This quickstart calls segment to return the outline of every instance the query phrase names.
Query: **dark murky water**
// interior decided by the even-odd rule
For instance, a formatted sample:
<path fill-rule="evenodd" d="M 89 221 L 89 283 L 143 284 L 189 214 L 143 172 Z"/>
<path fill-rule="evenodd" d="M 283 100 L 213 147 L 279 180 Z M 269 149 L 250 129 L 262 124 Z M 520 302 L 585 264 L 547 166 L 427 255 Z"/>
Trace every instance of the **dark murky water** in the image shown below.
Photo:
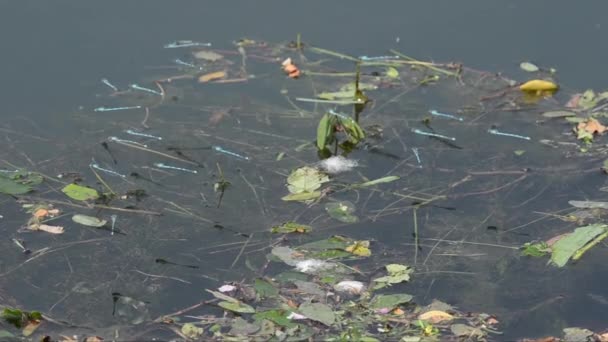
<path fill-rule="evenodd" d="M 149 97 L 115 101 L 98 81 L 105 76 L 121 86 L 167 74 L 163 68 L 180 52 L 163 50 L 161 45 L 179 38 L 214 42 L 216 48 L 231 48 L 230 41 L 244 37 L 276 42 L 291 40 L 300 32 L 306 42 L 353 55 L 382 55 L 391 47 L 422 60 L 457 61 L 476 69 L 504 73 L 519 80 L 527 77 L 518 68 L 519 61 L 528 60 L 556 68 L 565 93 L 587 88 L 604 89 L 603 67 L 608 51 L 602 42 L 608 30 L 603 20 L 608 5 L 602 2 L 577 8 L 566 2 L 439 3 L 421 2 L 361 3 L 296 3 L 194 2 L 98 3 L 20 1 L 0 4 L 0 35 L 3 46 L 0 120 L 1 160 L 54 176 L 65 171 L 81 171 L 88 182 L 96 182 L 87 167 L 92 157 L 111 165 L 99 142 L 128 128 L 139 127 L 144 115 L 141 111 L 92 114 L 91 107 L 149 101 Z M 0 272 L 0 303 L 41 311 L 59 319 L 98 329 L 131 323 L 133 319 L 113 316 L 112 291 L 147 302 L 147 311 L 137 313 L 145 320 L 178 310 L 204 299 L 204 289 L 255 275 L 244 264 L 260 269 L 273 237 L 266 233 L 270 226 L 296 217 L 303 222 L 314 222 L 317 240 L 333 233 L 373 240 L 388 250 L 398 250 L 395 260 L 414 265 L 410 203 L 394 199 L 368 192 L 345 194 L 338 199 L 355 201 L 367 219 L 352 226 L 335 225 L 320 209 L 280 201 L 288 170 L 317 160 L 313 149 L 293 154 L 280 164 L 275 163 L 276 152 L 288 152 L 314 137 L 316 120 L 300 120 L 278 91 L 288 87 L 291 94 L 306 94 L 306 87 L 263 77 L 273 70 L 267 66 L 257 69 L 262 78 L 244 85 L 167 87 L 167 93 L 181 99 L 156 109 L 148 122 L 153 132 L 166 140 L 150 147 L 197 147 L 221 144 L 252 156 L 255 162 L 243 162 L 199 149 L 182 151 L 206 166 L 198 174 L 156 173 L 146 167 L 162 158 L 113 145 L 112 151 L 119 162 L 114 168 L 124 173 L 135 171 L 163 184 L 160 188 L 141 181 L 111 181 L 118 191 L 143 186 L 151 194 L 138 206 L 166 214 L 160 217 L 118 213 L 117 225 L 128 235 L 109 236 L 107 232 L 70 226 L 69 217 L 57 221 L 68 228 L 62 236 L 16 232 L 29 217 L 12 198 L 0 199 L 0 231 L 6 238 Z M 564 161 L 564 151 L 537 147 L 528 142 L 489 138 L 485 131 L 492 124 L 536 139 L 551 138 L 568 128 L 551 123 L 536 126 L 530 112 L 496 112 L 464 125 L 436 121 L 434 129 L 458 137 L 461 151 L 410 133 L 431 106 L 454 108 L 474 103 L 473 97 L 452 95 L 449 86 L 415 90 L 396 103 L 377 106 L 362 114 L 362 123 L 385 126 L 385 151 L 406 158 L 404 145 L 421 147 L 424 169 L 418 170 L 387 157 L 357 150 L 353 156 L 365 165 L 358 172 L 371 180 L 391 173 L 404 176 L 403 188 L 434 195 L 474 171 L 532 169 L 528 174 L 476 175 L 475 182 L 463 183 L 458 196 L 418 211 L 423 248 L 416 260 L 418 275 L 405 289 L 422 302 L 437 298 L 466 310 L 495 313 L 504 318 L 508 338 L 557 334 L 562 327 L 579 325 L 592 329 L 605 328 L 599 314 L 607 305 L 596 299 L 607 297 L 602 261 L 606 248 L 599 247 L 573 267 L 558 270 L 545 265 L 543 260 L 523 259 L 516 250 L 486 245 L 436 244 L 438 239 L 516 247 L 534 239 L 545 239 L 575 227 L 554 219 L 528 224 L 543 213 L 566 209 L 568 199 L 593 199 L 605 180 L 601 174 L 581 172 L 598 166 L 582 157 Z M 26 238 L 30 248 L 60 247 L 38 259 L 21 265 L 25 259 L 7 238 Z M 216 163 L 220 163 L 232 185 L 218 210 L 212 186 L 217 179 Z M 217 128 L 207 128 L 208 117 L 219 108 L 232 108 L 227 120 Z M 197 270 L 155 263 L 156 257 L 201 267 Z M 237 259 L 245 237 L 234 232 L 253 233 L 248 249 Z M 512 181 L 515 186 L 478 195 L 473 193 L 498 188 Z M 252 132 L 252 130 L 289 137 L 286 141 Z M 58 199 L 52 188 L 38 197 Z M 361 178 L 352 174 L 340 179 L 350 183 Z M 521 158 L 512 153 L 517 149 L 527 150 Z M 314 106 L 300 105 L 311 112 Z"/>

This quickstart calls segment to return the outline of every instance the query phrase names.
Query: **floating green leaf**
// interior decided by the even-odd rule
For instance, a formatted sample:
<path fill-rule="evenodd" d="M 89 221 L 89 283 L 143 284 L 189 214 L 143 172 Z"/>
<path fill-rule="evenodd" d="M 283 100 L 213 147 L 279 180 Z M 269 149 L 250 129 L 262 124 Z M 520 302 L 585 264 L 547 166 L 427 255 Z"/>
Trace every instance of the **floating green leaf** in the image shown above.
<path fill-rule="evenodd" d="M 266 280 L 260 278 L 256 278 L 258 279 L 255 279 L 254 288 L 257 294 L 260 298 L 271 298 L 277 296 L 279 292 L 277 288 L 272 285 L 271 283 Z"/>
<path fill-rule="evenodd" d="M 75 184 L 70 184 L 65 187 L 61 191 L 67 195 L 67 196 L 75 200 L 85 201 L 89 200 L 93 200 L 99 198 L 99 193 L 94 189 L 87 187 Z"/>
<path fill-rule="evenodd" d="M 203 328 L 195 326 L 194 324 L 190 323 L 186 323 L 182 326 L 181 330 L 182 334 L 191 339 L 198 339 L 203 334 L 204 330 Z"/>
<path fill-rule="evenodd" d="M 277 324 L 284 327 L 294 327 L 297 325 L 287 318 L 290 312 L 284 310 L 274 309 L 273 310 L 269 310 L 256 313 L 253 316 L 254 319 L 258 321 L 267 320 L 271 321 Z"/>
<path fill-rule="evenodd" d="M 290 221 L 278 226 L 274 226 L 271 228 L 271 232 L 274 233 L 279 233 L 283 234 L 292 233 L 306 233 L 310 232 L 312 228 L 310 226 L 306 225 L 299 224 L 295 222 Z"/>
<path fill-rule="evenodd" d="M 389 309 L 391 310 L 398 306 L 398 305 L 410 302 L 413 298 L 413 296 L 406 294 L 392 294 L 388 295 L 378 295 L 373 298 L 371 302 L 371 308 L 376 309 Z"/>
<path fill-rule="evenodd" d="M 329 181 L 329 177 L 324 173 L 312 167 L 305 166 L 295 170 L 291 173 L 287 179 L 288 187 L 289 191 L 293 194 L 306 193 L 310 193 L 320 188 L 322 184 Z"/>
<path fill-rule="evenodd" d="M 341 236 L 336 235 L 329 238 L 325 239 L 304 244 L 298 247 L 299 250 L 321 250 L 340 249 L 344 250 L 347 246 L 351 244 L 354 240 Z"/>
<path fill-rule="evenodd" d="M 410 280 L 410 275 L 413 271 L 411 267 L 405 265 L 397 264 L 390 264 L 385 267 L 387 271 L 388 275 L 383 277 L 377 278 L 373 280 L 375 284 L 373 288 L 378 289 L 395 284 L 403 282 L 406 282 Z"/>
<path fill-rule="evenodd" d="M 327 203 L 325 207 L 326 211 L 328 212 L 329 216 L 342 222 L 349 223 L 354 223 L 358 221 L 358 217 L 353 214 L 355 210 L 355 206 L 350 202 L 346 201 L 336 202 Z"/>
<path fill-rule="evenodd" d="M 77 214 L 72 217 L 73 221 L 80 224 L 87 226 L 94 227 L 100 227 L 104 226 L 107 222 L 106 220 L 102 220 L 98 218 L 90 216 L 79 214 Z"/>
<path fill-rule="evenodd" d="M 255 309 L 247 304 L 240 302 L 222 301 L 218 303 L 218 306 L 230 311 L 240 313 L 255 313 Z"/>
<path fill-rule="evenodd" d="M 312 320 L 320 322 L 328 326 L 330 326 L 335 323 L 335 315 L 331 308 L 327 305 L 322 303 L 304 303 L 300 305 L 298 310 L 301 314 Z"/>
<path fill-rule="evenodd" d="M 551 260 L 552 263 L 559 267 L 563 267 L 574 254 L 599 235 L 606 232 L 608 228 L 608 225 L 604 224 L 594 224 L 575 229 L 573 232 L 562 238 L 551 247 L 552 251 Z"/>
<path fill-rule="evenodd" d="M 8 178 L 4 177 L 0 174 L 0 193 L 11 195 L 17 195 L 24 194 L 29 192 L 33 189 L 29 186 L 18 183 L 15 181 Z"/>
<path fill-rule="evenodd" d="M 522 255 L 527 256 L 536 257 L 540 257 L 545 255 L 551 253 L 551 249 L 547 244 L 546 242 L 541 242 L 537 243 L 525 243 L 522 247 Z"/>
<path fill-rule="evenodd" d="M 321 196 L 321 192 L 319 191 L 315 191 L 311 192 L 305 192 L 294 194 L 290 194 L 283 197 L 282 198 L 283 201 L 307 201 L 315 199 Z"/>

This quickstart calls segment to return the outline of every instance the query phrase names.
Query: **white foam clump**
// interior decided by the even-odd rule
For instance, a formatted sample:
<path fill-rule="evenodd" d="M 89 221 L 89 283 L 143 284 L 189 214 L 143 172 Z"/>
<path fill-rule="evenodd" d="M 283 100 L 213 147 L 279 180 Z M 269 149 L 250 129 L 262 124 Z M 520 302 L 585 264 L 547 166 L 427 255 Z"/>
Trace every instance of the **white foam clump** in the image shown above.
<path fill-rule="evenodd" d="M 349 171 L 358 166 L 358 161 L 356 160 L 348 159 L 342 156 L 333 156 L 321 161 L 317 164 L 319 167 L 328 173 L 333 174 Z"/>
<path fill-rule="evenodd" d="M 333 268 L 334 264 L 322 260 L 314 259 L 308 259 L 301 261 L 297 262 L 295 266 L 298 271 L 305 273 L 317 273 L 317 272 Z"/>

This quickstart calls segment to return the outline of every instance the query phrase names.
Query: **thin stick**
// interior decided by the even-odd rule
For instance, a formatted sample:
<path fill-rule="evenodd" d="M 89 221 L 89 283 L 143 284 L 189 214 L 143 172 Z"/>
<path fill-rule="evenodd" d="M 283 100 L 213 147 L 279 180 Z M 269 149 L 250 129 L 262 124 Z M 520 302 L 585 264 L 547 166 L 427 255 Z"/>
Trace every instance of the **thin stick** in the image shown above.
<path fill-rule="evenodd" d="M 414 265 L 418 264 L 417 263 L 417 260 L 419 245 L 418 224 L 417 223 L 417 211 L 418 207 L 414 207 L 416 208 L 413 208 L 413 212 L 414 230 L 415 246 Z"/>
<path fill-rule="evenodd" d="M 230 267 L 231 270 L 239 260 L 248 244 L 254 235 L 254 233 L 251 233 L 249 237 L 243 245 L 238 254 L 233 262 Z"/>
<path fill-rule="evenodd" d="M 259 205 L 263 215 L 266 215 L 266 209 L 257 193 L 256 189 L 255 188 L 245 177 L 243 173 L 240 173 L 241 176 L 247 185 L 249 186 L 253 193 L 255 198 Z"/>
<path fill-rule="evenodd" d="M 154 278 L 160 278 L 176 280 L 177 281 L 188 284 L 193 284 L 190 282 L 176 277 L 157 275 L 151 274 L 140 271 L 136 269 L 132 270 L 143 275 L 148 276 Z"/>
<path fill-rule="evenodd" d="M 48 199 L 37 197 L 26 196 L 21 198 L 32 200 L 35 201 L 39 201 L 49 203 L 55 203 L 69 206 L 74 207 L 88 209 L 95 208 L 111 210 L 130 213 L 148 215 L 158 216 L 162 216 L 162 213 L 153 211 L 134 209 L 128 209 L 124 208 L 112 207 L 104 205 L 81 205 L 69 202 L 58 200 Z"/>
<path fill-rule="evenodd" d="M 98 180 L 109 190 L 112 195 L 116 196 L 116 194 L 112 189 L 103 179 L 94 169 L 94 168 L 90 166 L 91 171 L 92 171 Z"/>
<path fill-rule="evenodd" d="M 187 312 L 195 309 L 201 306 L 210 304 L 215 302 L 219 299 L 215 298 L 210 300 L 204 301 L 202 301 L 196 304 L 178 311 L 164 315 L 162 315 L 157 318 L 152 322 L 157 323 L 163 322 L 164 317 L 169 317 L 178 316 Z"/>
<path fill-rule="evenodd" d="M 192 165 L 199 166 L 199 164 L 198 163 L 183 159 L 158 151 L 127 143 L 120 141 L 113 141 L 116 143 L 125 146 L 137 149 L 144 151 L 162 156 L 171 159 L 176 160 Z"/>

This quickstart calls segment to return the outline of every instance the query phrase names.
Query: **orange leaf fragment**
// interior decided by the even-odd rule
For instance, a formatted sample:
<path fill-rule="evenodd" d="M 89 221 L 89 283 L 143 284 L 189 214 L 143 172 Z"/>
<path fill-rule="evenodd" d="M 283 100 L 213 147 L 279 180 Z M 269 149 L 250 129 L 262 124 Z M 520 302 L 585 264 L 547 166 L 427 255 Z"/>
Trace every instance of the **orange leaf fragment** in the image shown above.
<path fill-rule="evenodd" d="M 443 311 L 436 310 L 432 310 L 421 314 L 418 317 L 419 320 L 424 320 L 429 322 L 433 324 L 438 323 L 444 321 L 449 321 L 453 319 L 455 317 L 450 314 Z"/>
<path fill-rule="evenodd" d="M 582 122 L 578 124 L 577 128 L 580 132 L 580 130 L 584 130 L 589 133 L 594 134 L 596 133 L 601 134 L 607 130 L 608 128 L 600 123 L 599 121 L 593 118 L 589 118 L 586 122 Z"/>
<path fill-rule="evenodd" d="M 397 309 L 394 309 L 392 313 L 395 315 L 404 315 L 405 313 L 405 311 L 400 308 L 395 308 Z"/>
<path fill-rule="evenodd" d="M 225 71 L 218 71 L 214 72 L 202 75 L 198 78 L 198 82 L 200 83 L 204 83 L 208 82 L 225 78 L 227 74 L 226 73 Z"/>
<path fill-rule="evenodd" d="M 49 211 L 47 209 L 41 208 L 34 212 L 33 216 L 38 219 L 41 219 L 49 215 Z"/>
<path fill-rule="evenodd" d="M 288 77 L 293 78 L 298 78 L 301 74 L 300 70 L 297 67 L 292 61 L 291 58 L 286 58 L 282 63 L 282 67 L 284 72 L 288 74 Z"/>

